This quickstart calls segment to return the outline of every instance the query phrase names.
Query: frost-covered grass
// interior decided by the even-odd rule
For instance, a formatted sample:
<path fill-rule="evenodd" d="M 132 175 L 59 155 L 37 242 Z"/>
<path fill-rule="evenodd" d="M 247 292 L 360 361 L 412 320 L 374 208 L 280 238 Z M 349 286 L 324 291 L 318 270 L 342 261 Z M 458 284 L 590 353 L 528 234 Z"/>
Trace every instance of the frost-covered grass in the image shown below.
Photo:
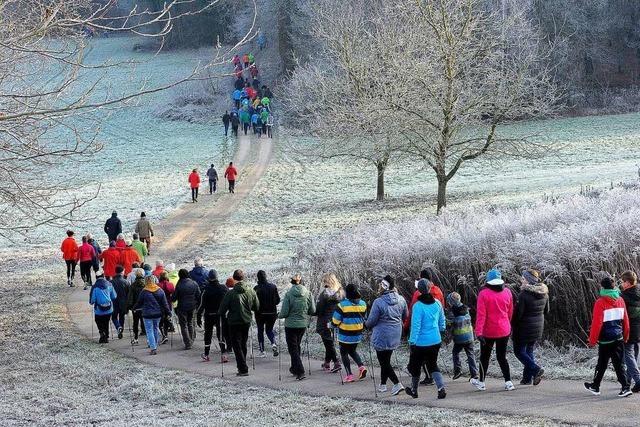
<path fill-rule="evenodd" d="M 4 276 L 0 286 L 0 304 L 7 309 L 0 313 L 0 363 L 0 418 L 4 426 L 63 425 L 123 426 L 193 425 L 266 426 L 307 425 L 311 426 L 334 425 L 362 425 L 383 424 L 393 420 L 393 425 L 415 425 L 432 424 L 453 426 L 484 425 L 508 426 L 518 422 L 533 425 L 557 425 L 548 421 L 429 408 L 426 419 L 425 408 L 354 401 L 349 399 L 307 397 L 288 392 L 245 386 L 239 387 L 233 383 L 178 371 L 156 368 L 118 354 L 78 336 L 65 315 L 64 298 L 68 289 L 40 276 L 21 280 L 21 286 L 17 287 L 12 276 Z"/>

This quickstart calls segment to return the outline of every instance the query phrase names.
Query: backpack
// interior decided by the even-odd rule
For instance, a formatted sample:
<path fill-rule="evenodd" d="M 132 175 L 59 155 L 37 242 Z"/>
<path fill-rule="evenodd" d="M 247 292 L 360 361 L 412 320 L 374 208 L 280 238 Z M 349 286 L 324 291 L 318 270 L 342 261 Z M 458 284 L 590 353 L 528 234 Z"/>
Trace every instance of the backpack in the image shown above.
<path fill-rule="evenodd" d="M 109 289 L 95 288 L 95 303 L 96 307 L 102 311 L 106 311 L 110 310 L 112 306 L 112 302 L 110 296 Z"/>

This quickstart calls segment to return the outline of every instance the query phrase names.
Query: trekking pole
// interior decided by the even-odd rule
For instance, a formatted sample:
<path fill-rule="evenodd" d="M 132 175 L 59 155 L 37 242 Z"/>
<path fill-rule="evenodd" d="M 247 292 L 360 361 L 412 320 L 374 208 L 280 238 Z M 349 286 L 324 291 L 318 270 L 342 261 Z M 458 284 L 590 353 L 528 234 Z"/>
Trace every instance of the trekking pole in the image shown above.
<path fill-rule="evenodd" d="M 222 316 L 218 316 L 218 320 L 220 328 L 219 330 L 220 336 L 219 342 L 220 351 L 220 358 L 221 368 L 222 378 L 224 378 L 224 360 L 223 356 L 222 345 L 220 345 L 221 342 L 224 342 L 224 338 L 223 323 Z M 226 347 L 226 342 L 225 344 L 225 349 Z"/>
<path fill-rule="evenodd" d="M 170 310 L 170 323 L 169 327 L 170 339 L 170 347 L 172 350 L 173 344 L 173 334 L 175 329 L 173 317 L 173 310 Z"/>
<path fill-rule="evenodd" d="M 255 360 L 254 356 L 253 339 L 253 319 L 252 319 L 250 324 L 249 335 L 250 339 L 251 351 L 252 365 L 254 371 L 255 369 Z"/>
<path fill-rule="evenodd" d="M 129 334 L 130 342 L 132 350 L 132 353 L 134 353 L 134 347 L 132 331 L 132 320 L 130 316 L 129 321 L 129 325 L 128 330 L 129 328 Z M 127 317 L 129 317 L 128 315 Z"/>
<path fill-rule="evenodd" d="M 341 381 L 341 385 L 344 386 L 344 380 L 342 374 L 342 362 L 340 365 L 340 369 L 338 372 Z M 336 337 L 336 332 L 335 328 L 332 328 L 333 342 L 332 346 L 333 344 L 335 347 Z M 337 356 L 336 354 L 336 358 L 337 360 Z"/>
<path fill-rule="evenodd" d="M 378 393 L 375 378 L 375 367 L 373 362 L 371 344 L 371 333 L 369 333 L 368 342 L 368 348 L 370 359 L 371 373 L 371 377 L 373 382 L 374 388 L 374 393 L 376 398 L 378 398 Z"/>
<path fill-rule="evenodd" d="M 311 367 L 310 358 L 309 339 L 309 328 L 311 320 L 310 318 L 309 321 L 306 331 L 306 348 L 307 352 L 308 366 L 309 376 L 311 376 Z"/>
<path fill-rule="evenodd" d="M 281 351 L 280 347 L 281 337 L 281 320 L 282 319 L 278 318 L 278 367 L 278 377 L 279 381 L 282 381 L 281 370 Z"/>

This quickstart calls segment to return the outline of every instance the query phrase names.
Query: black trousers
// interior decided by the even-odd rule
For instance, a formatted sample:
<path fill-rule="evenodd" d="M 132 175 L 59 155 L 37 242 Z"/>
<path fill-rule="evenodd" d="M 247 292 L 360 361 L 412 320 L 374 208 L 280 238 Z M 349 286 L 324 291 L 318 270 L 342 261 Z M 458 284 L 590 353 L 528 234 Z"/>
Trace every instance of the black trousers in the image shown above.
<path fill-rule="evenodd" d="M 215 326 L 216 332 L 216 337 L 218 341 L 222 354 L 227 353 L 226 338 L 224 335 L 222 329 L 228 329 L 225 319 L 221 324 L 220 319 L 220 316 L 214 314 L 212 315 L 204 315 L 204 353 L 209 356 L 213 334 L 213 330 Z M 226 324 L 224 325 L 222 323 Z"/>
<path fill-rule="evenodd" d="M 138 339 L 139 335 L 139 329 L 142 333 L 144 334 L 146 333 L 142 316 L 142 312 L 140 311 L 133 311 L 133 329 L 134 339 Z M 139 328 L 139 324 L 140 326 L 140 330 Z"/>
<path fill-rule="evenodd" d="M 95 315 L 95 321 L 101 340 L 109 338 L 109 322 L 112 314 L 107 314 L 105 315 Z"/>
<path fill-rule="evenodd" d="M 598 349 L 598 358 L 593 383 L 596 388 L 599 388 L 604 375 L 609 363 L 609 359 L 612 362 L 618 382 L 621 384 L 622 388 L 627 388 L 629 385 L 626 376 L 624 361 L 624 342 L 620 340 L 606 344 L 599 344 Z"/>
<path fill-rule="evenodd" d="M 408 369 L 413 377 L 419 377 L 421 374 L 421 369 L 423 365 L 425 365 L 429 373 L 440 372 L 437 364 L 437 360 L 440 347 L 440 344 L 429 346 L 411 346 L 411 349 Z"/>
<path fill-rule="evenodd" d="M 210 194 L 216 192 L 217 188 L 217 181 L 215 180 L 209 180 L 209 184 Z"/>
<path fill-rule="evenodd" d="M 256 314 L 257 336 L 258 337 L 259 351 L 265 351 L 264 338 L 265 332 L 271 344 L 275 344 L 274 326 L 277 319 L 277 314 Z"/>
<path fill-rule="evenodd" d="M 232 125 L 232 132 L 234 136 L 237 136 L 238 134 L 238 125 Z"/>
<path fill-rule="evenodd" d="M 235 180 L 228 180 L 229 186 L 229 191 L 230 193 L 234 193 L 235 187 Z"/>
<path fill-rule="evenodd" d="M 80 262 L 80 270 L 81 276 L 83 281 L 89 285 L 89 286 L 92 285 L 91 271 L 92 271 L 93 262 L 91 261 L 84 261 Z"/>
<path fill-rule="evenodd" d="M 111 316 L 111 319 L 116 329 L 120 327 L 124 328 L 125 324 L 125 320 L 126 310 L 122 310 L 116 305 Z"/>
<path fill-rule="evenodd" d="M 399 381 L 397 376 L 391 364 L 391 358 L 394 350 L 384 350 L 382 351 L 376 351 L 377 358 L 379 362 L 380 366 L 381 375 L 380 384 L 386 384 L 389 378 L 393 384 L 397 384 Z"/>
<path fill-rule="evenodd" d="M 198 197 L 198 187 L 191 189 L 192 201 L 196 201 Z"/>
<path fill-rule="evenodd" d="M 357 347 L 358 343 L 349 344 L 340 342 L 339 344 L 341 357 L 344 368 L 347 375 L 351 375 L 352 374 L 350 361 L 349 357 L 351 357 L 356 363 L 358 367 L 363 366 L 363 363 L 361 358 L 357 351 Z"/>
<path fill-rule="evenodd" d="M 510 372 L 510 368 L 506 356 L 507 347 L 509 339 L 509 336 L 505 337 L 499 338 L 485 338 L 485 343 L 481 345 L 480 366 L 481 364 L 480 375 L 480 381 L 484 382 L 492 353 L 494 344 L 496 347 L 496 357 L 503 375 L 505 381 L 511 381 Z"/>
<path fill-rule="evenodd" d="M 249 128 L 249 123 L 243 123 L 243 130 L 245 135 L 247 135 L 247 132 Z"/>
<path fill-rule="evenodd" d="M 322 338 L 322 340 L 325 350 L 325 363 L 334 362 L 334 364 L 337 363 L 337 354 L 335 349 L 335 345 L 333 339 L 329 340 L 329 339 Z"/>
<path fill-rule="evenodd" d="M 248 373 L 248 367 L 246 362 L 247 352 L 247 343 L 250 325 L 251 324 L 243 324 L 241 325 L 229 325 L 229 334 L 236 361 L 237 367 L 239 373 Z"/>
<path fill-rule="evenodd" d="M 68 280 L 73 280 L 75 276 L 75 272 L 77 263 L 76 260 L 65 260 L 66 265 L 67 269 L 67 276 Z"/>
<path fill-rule="evenodd" d="M 160 320 L 159 327 L 159 329 L 162 335 L 166 337 L 169 333 L 174 331 L 174 327 L 172 321 L 172 316 L 170 311 L 168 314 L 163 316 Z"/>
<path fill-rule="evenodd" d="M 176 314 L 178 318 L 181 330 L 182 337 L 185 347 L 191 347 L 196 337 L 196 334 L 194 320 L 194 310 L 188 311 L 176 310 Z"/>
<path fill-rule="evenodd" d="M 228 134 L 229 124 L 228 122 L 226 123 L 224 123 L 225 132 L 225 136 L 229 135 Z"/>
<path fill-rule="evenodd" d="M 291 359 L 291 372 L 295 375 L 301 375 L 305 373 L 304 365 L 303 365 L 301 353 L 301 347 L 302 341 L 306 328 L 291 328 L 285 327 L 285 333 L 288 351 Z"/>

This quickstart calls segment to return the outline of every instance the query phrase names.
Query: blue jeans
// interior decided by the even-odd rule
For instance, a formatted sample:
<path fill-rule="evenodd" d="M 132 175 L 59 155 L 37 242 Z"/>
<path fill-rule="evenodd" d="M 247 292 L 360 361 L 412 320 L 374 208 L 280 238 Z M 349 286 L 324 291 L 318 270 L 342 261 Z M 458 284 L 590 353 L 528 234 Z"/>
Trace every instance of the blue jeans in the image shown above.
<path fill-rule="evenodd" d="M 635 384 L 640 384 L 640 371 L 638 367 L 638 358 L 640 354 L 640 343 L 625 343 L 624 346 L 624 361 L 627 369 L 626 374 L 627 382 L 630 384 L 632 378 Z"/>
<path fill-rule="evenodd" d="M 476 378 L 478 374 L 474 351 L 474 345 L 473 341 L 468 343 L 462 344 L 454 343 L 452 352 L 452 356 L 454 367 L 454 372 L 460 372 L 462 367 L 460 359 L 460 352 L 464 349 L 466 356 L 470 374 L 471 378 Z"/>
<path fill-rule="evenodd" d="M 145 327 L 148 344 L 151 350 L 156 350 L 158 345 L 159 339 L 159 328 L 160 318 L 143 318 L 144 323 Z"/>
<path fill-rule="evenodd" d="M 530 382 L 540 369 L 540 366 L 536 364 L 534 353 L 535 342 L 526 343 L 518 342 L 514 342 L 513 349 L 514 347 L 514 353 L 517 359 L 522 363 L 524 367 L 523 374 L 523 378 L 522 378 L 524 382 Z"/>

